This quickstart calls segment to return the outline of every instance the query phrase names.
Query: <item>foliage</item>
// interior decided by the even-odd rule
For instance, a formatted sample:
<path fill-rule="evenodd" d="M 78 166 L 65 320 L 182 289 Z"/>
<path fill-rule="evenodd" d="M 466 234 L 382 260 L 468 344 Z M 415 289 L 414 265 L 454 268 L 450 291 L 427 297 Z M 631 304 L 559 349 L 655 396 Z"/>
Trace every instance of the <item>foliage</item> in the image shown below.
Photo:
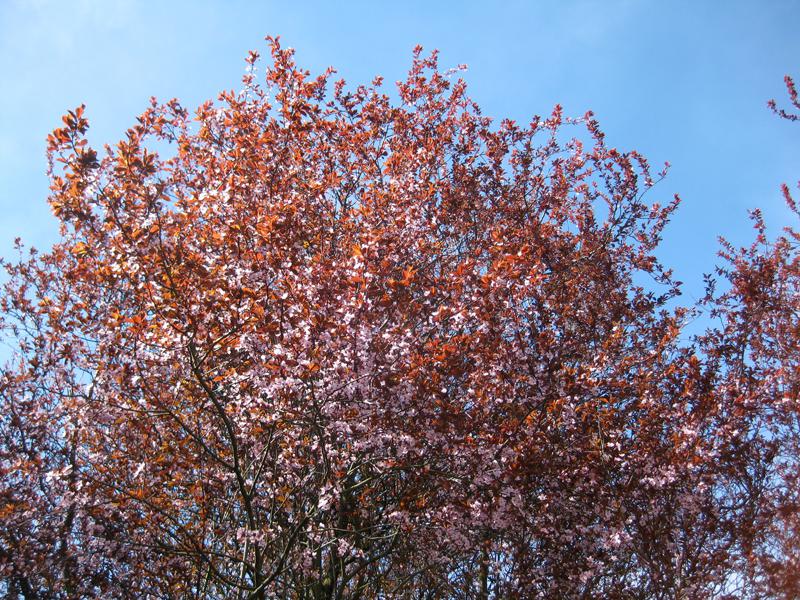
<path fill-rule="evenodd" d="M 679 339 L 689 309 L 671 309 L 679 286 L 653 255 L 677 199 L 663 207 L 644 199 L 654 180 L 644 157 L 608 147 L 594 118 L 566 119 L 559 109 L 524 126 L 505 120 L 496 128 L 467 96 L 465 85 L 418 51 L 393 103 L 379 81 L 349 91 L 327 73 L 314 79 L 295 65 L 291 52 L 270 39 L 273 60 L 262 88 L 256 81 L 257 54 L 251 53 L 242 92 L 226 92 L 191 115 L 175 101 L 152 104 L 117 146 L 98 152 L 88 147 L 83 107 L 70 112 L 48 140 L 53 210 L 62 225 L 62 239 L 49 251 L 4 263 L 10 277 L 2 297 L 3 323 L 19 351 L 0 373 L 0 571 L 10 598 L 495 598 L 518 597 L 663 598 L 796 596 L 800 591 L 798 496 L 798 234 L 791 230 L 770 244 L 757 214 L 758 240 L 750 249 L 725 248 L 727 291 L 719 296 L 710 287 L 705 306 L 720 325 L 691 343 Z"/>

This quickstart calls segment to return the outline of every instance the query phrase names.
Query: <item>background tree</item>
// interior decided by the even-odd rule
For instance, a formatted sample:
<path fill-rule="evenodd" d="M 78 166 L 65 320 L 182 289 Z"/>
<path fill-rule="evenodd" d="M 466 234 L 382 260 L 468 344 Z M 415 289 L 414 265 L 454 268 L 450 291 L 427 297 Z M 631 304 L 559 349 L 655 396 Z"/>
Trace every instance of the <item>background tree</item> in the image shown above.
<path fill-rule="evenodd" d="M 624 598 L 754 597 L 795 592 L 797 555 L 797 235 L 790 231 L 770 245 L 763 233 L 749 251 L 728 248 L 730 291 L 706 299 L 722 324 L 691 344 L 679 339 L 689 309 L 670 309 L 679 287 L 653 255 L 677 198 L 664 207 L 644 199 L 654 180 L 643 156 L 608 148 L 593 116 L 567 120 L 559 109 L 524 126 L 505 120 L 495 127 L 466 95 L 465 85 L 418 51 L 393 103 L 379 80 L 349 91 L 328 72 L 315 79 L 294 64 L 291 52 L 270 39 L 273 60 L 263 88 L 256 82 L 257 53 L 251 53 L 242 92 L 225 92 L 190 115 L 177 101 L 151 104 L 117 146 L 100 153 L 88 147 L 83 107 L 70 112 L 49 139 L 53 209 L 62 224 L 62 239 L 49 251 L 5 264 L 10 276 L 2 300 L 4 324 L 19 349 L 0 377 L 0 519 L 0 570 L 10 597 L 341 598 L 605 597 Z"/>

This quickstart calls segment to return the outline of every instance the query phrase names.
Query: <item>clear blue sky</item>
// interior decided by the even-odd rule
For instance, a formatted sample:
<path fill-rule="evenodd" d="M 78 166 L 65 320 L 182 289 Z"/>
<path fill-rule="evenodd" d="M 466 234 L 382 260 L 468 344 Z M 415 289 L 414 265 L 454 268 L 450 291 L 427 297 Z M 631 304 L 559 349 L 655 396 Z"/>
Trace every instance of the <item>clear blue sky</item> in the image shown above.
<path fill-rule="evenodd" d="M 661 255 L 685 284 L 686 302 L 702 293 L 702 273 L 712 271 L 720 233 L 740 245 L 753 238 L 747 208 L 762 207 L 773 234 L 791 221 L 779 193 L 779 183 L 800 180 L 800 128 L 773 116 L 765 106 L 768 98 L 784 99 L 783 75 L 800 75 L 800 0 L 675 2 L 626 0 L 527 2 L 457 1 L 283 2 L 83 0 L 0 0 L 0 189 L 0 254 L 8 256 L 15 235 L 41 248 L 54 241 L 58 229 L 46 203 L 45 137 L 66 110 L 85 102 L 94 145 L 116 142 L 153 95 L 163 99 L 177 97 L 190 109 L 221 90 L 238 87 L 248 49 L 264 49 L 265 34 L 281 35 L 284 44 L 296 48 L 298 63 L 316 73 L 331 65 L 351 83 L 367 82 L 380 73 L 392 82 L 404 76 L 414 44 L 440 49 L 443 68 L 465 63 L 471 94 L 487 115 L 527 121 L 533 114 L 546 114 L 559 102 L 570 115 L 594 110 L 612 146 L 643 151 L 655 167 L 667 160 L 673 164 L 670 176 L 655 189 L 650 199 L 667 201 L 678 191 L 684 202 L 666 233 Z"/>

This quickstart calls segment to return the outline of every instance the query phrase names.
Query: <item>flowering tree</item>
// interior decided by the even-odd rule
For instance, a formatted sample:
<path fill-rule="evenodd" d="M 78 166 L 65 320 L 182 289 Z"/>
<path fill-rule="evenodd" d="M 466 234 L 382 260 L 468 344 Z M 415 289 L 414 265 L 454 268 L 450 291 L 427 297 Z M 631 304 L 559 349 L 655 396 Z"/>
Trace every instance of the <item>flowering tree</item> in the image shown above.
<path fill-rule="evenodd" d="M 250 54 L 242 92 L 226 92 L 191 115 L 175 101 L 151 104 L 119 144 L 99 153 L 88 146 L 83 106 L 69 113 L 48 140 L 53 211 L 61 223 L 61 240 L 48 252 L 5 263 L 9 276 L 2 299 L 3 324 L 18 350 L 0 373 L 0 588 L 11 598 L 462 598 L 549 597 L 675 598 L 792 595 L 798 590 L 798 236 L 791 231 L 770 245 L 762 231 L 750 250 L 727 249 L 729 290 L 706 301 L 723 325 L 689 344 L 678 339 L 689 309 L 668 309 L 679 288 L 653 254 L 677 199 L 663 207 L 644 199 L 654 180 L 643 156 L 610 148 L 593 118 L 536 117 L 527 127 L 506 120 L 495 127 L 466 96 L 465 86 L 419 51 L 394 103 L 381 89 L 381 79 L 353 90 L 298 69 L 289 51 L 270 39 L 273 60 L 263 88 L 256 80 L 257 53 Z"/>

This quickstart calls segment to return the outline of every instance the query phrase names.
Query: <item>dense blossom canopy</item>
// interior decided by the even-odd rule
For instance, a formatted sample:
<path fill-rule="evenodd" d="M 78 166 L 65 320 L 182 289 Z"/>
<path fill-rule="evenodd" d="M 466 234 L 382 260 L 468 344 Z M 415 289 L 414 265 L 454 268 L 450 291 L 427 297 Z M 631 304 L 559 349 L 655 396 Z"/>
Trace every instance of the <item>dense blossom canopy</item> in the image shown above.
<path fill-rule="evenodd" d="M 794 596 L 800 593 L 798 338 L 800 331 L 798 236 L 793 230 L 770 242 L 756 213 L 757 241 L 750 249 L 724 248 L 721 295 L 712 289 L 699 307 L 675 308 L 679 287 L 653 254 L 677 199 L 659 206 L 649 165 L 641 155 L 609 148 L 591 115 L 567 120 L 559 109 L 524 126 L 505 120 L 495 126 L 466 95 L 465 84 L 418 51 L 393 100 L 379 80 L 354 90 L 296 68 L 292 53 L 270 39 L 273 61 L 259 85 L 257 54 L 251 52 L 242 92 L 226 92 L 191 115 L 175 101 L 151 104 L 119 144 L 100 153 L 88 147 L 83 107 L 70 112 L 48 140 L 53 208 L 63 235 L 51 250 L 4 263 L 9 275 L 2 298 L 3 326 L 17 351 L 0 373 L 0 592 L 24 598 L 669 598 Z M 715 328 L 690 341 L 681 332 L 698 310 L 708 311 Z"/>

